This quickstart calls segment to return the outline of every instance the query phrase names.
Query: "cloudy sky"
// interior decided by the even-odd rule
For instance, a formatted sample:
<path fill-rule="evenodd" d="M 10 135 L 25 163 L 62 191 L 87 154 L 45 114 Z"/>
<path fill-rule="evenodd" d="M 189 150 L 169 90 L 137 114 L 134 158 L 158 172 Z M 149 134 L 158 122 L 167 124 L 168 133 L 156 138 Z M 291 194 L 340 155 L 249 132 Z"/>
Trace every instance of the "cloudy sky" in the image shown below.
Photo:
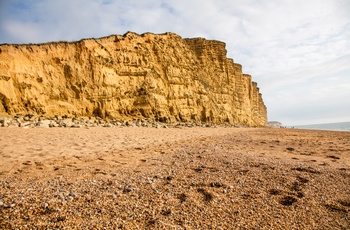
<path fill-rule="evenodd" d="M 178 0 L 31 0 L 0 0 L 0 43 L 36 43 L 61 40 L 72 41 L 93 37 L 99 37 L 115 34 L 123 34 L 130 30 L 137 33 L 151 32 L 155 33 L 174 32 L 183 37 L 201 37 L 223 41 L 227 44 L 228 56 L 243 65 L 243 72 L 252 75 L 253 80 L 257 82 L 268 110 L 268 119 L 280 121 L 285 125 L 298 125 L 350 121 L 350 0 L 344 0 Z"/>

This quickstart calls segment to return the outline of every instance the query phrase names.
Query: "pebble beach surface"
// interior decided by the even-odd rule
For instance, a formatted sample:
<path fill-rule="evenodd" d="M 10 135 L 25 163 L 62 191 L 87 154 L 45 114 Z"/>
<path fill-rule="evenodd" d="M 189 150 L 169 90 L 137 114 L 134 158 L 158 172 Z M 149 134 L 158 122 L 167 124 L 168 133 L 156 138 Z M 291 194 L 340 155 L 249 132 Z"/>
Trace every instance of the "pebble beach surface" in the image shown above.
<path fill-rule="evenodd" d="M 0 129 L 0 229 L 191 229 L 350 229 L 350 132 L 303 130 L 294 129 L 201 127 L 158 128 L 134 127 L 51 128 L 30 128 L 9 127 Z"/>

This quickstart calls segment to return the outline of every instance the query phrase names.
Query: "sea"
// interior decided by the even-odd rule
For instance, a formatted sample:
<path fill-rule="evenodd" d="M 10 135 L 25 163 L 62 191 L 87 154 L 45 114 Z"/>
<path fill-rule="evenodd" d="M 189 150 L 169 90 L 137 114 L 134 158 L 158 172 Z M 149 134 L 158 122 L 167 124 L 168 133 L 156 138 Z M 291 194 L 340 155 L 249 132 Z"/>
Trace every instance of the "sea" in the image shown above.
<path fill-rule="evenodd" d="M 321 130 L 325 130 L 342 131 L 349 131 L 350 133 L 350 122 L 341 122 L 339 123 L 329 123 L 319 124 L 305 125 L 293 126 L 294 128 L 305 129 Z"/>

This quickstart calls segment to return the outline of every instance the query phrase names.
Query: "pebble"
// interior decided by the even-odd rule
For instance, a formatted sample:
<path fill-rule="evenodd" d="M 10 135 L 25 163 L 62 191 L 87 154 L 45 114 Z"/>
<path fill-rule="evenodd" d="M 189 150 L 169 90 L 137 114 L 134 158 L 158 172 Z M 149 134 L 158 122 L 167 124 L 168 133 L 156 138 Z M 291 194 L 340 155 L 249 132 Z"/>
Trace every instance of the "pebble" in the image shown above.
<path fill-rule="evenodd" d="M 124 193 L 128 193 L 132 191 L 133 189 L 129 187 L 125 187 L 123 191 Z"/>
<path fill-rule="evenodd" d="M 76 197 L 76 193 L 74 192 L 70 192 L 68 195 L 68 196 L 75 197 Z"/>

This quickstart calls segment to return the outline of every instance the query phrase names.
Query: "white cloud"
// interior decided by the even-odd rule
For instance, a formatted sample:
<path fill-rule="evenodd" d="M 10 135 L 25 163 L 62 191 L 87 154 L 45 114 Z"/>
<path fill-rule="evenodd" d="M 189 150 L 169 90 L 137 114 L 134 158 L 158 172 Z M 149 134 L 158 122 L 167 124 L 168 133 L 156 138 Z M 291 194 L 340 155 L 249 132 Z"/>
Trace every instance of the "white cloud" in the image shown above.
<path fill-rule="evenodd" d="M 0 4 L 0 43 L 31 43 L 58 40 L 77 40 L 87 37 L 98 37 L 114 34 L 123 34 L 127 31 L 163 33 L 169 31 L 177 33 L 184 37 L 202 37 L 220 40 L 227 43 L 228 56 L 243 65 L 243 71 L 252 75 L 254 81 L 257 81 L 269 110 L 269 117 L 282 122 L 311 122 L 316 119 L 331 121 L 350 120 L 350 107 L 348 102 L 343 103 L 345 98 L 350 98 L 350 17 L 350 0 L 302 0 L 270 1 L 249 0 L 245 1 L 231 0 L 123 0 L 82 0 L 38 1 L 3 0 Z"/>

